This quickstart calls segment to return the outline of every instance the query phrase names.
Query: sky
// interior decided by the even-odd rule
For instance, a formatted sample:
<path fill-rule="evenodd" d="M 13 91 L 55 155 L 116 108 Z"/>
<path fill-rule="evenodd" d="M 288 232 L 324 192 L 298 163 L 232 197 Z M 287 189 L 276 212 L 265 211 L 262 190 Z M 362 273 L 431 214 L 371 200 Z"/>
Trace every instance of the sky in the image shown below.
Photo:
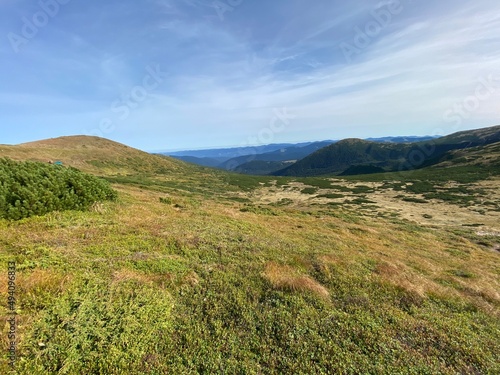
<path fill-rule="evenodd" d="M 193 149 L 349 138 L 363 138 L 396 135 L 439 135 L 500 124 L 500 2 L 496 0 L 373 0 L 344 1 L 330 0 L 100 0 L 0 0 L 0 144 L 14 144 L 67 135 L 97 135 L 148 151 Z"/>

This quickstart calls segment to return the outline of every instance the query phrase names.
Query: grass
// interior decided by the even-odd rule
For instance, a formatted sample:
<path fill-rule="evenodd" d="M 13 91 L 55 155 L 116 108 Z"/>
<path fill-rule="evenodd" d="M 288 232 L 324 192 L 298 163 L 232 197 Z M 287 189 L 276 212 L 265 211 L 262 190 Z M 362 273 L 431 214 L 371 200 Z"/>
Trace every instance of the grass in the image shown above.
<path fill-rule="evenodd" d="M 173 306 L 173 301 L 168 292 L 148 284 L 139 278 L 130 277 L 129 273 L 109 282 L 96 282 L 94 278 L 79 280 L 76 284 L 79 288 L 70 288 L 57 303 L 48 307 L 33 324 L 25 344 L 21 348 L 32 361 L 21 361 L 20 366 L 21 372 L 34 374 L 42 371 L 49 373 L 143 373 L 152 368 L 159 345 L 158 338 L 168 330 L 171 323 L 170 317 Z M 54 325 L 55 321 L 63 324 Z"/>
<path fill-rule="evenodd" d="M 277 216 L 278 214 L 277 212 L 269 208 L 262 206 L 256 206 L 252 204 L 245 204 L 245 206 L 240 209 L 240 212 L 248 212 L 262 215 L 266 215 Z M 287 204 L 286 200 L 283 204 Z"/>
<path fill-rule="evenodd" d="M 325 216 L 318 212 L 308 215 L 285 208 L 274 207 L 279 216 L 269 215 L 265 212 L 239 212 L 239 202 L 227 204 L 217 200 L 205 200 L 200 207 L 188 206 L 179 212 L 171 205 L 160 204 L 161 192 L 120 185 L 120 202 L 106 204 L 105 212 L 78 212 L 56 213 L 15 223 L 1 222 L 2 262 L 13 259 L 18 265 L 20 335 L 18 372 L 27 374 L 56 373 L 203 373 L 226 372 L 309 373 L 402 371 L 453 373 L 460 371 L 495 372 L 497 343 L 498 279 L 494 266 L 497 255 L 486 252 L 458 234 L 449 235 L 399 221 L 367 221 L 352 213 Z M 447 250 L 450 246 L 468 257 L 455 256 Z M 449 271 L 466 269 L 474 278 Z M 182 201 L 186 198 L 178 191 L 171 199 Z M 453 281 L 445 285 L 435 280 L 441 279 Z"/>
<path fill-rule="evenodd" d="M 287 266 L 279 265 L 273 262 L 267 264 L 263 275 L 266 280 L 268 280 L 273 287 L 280 290 L 301 291 L 309 291 L 321 297 L 328 297 L 329 293 L 327 289 L 309 276 L 300 275 L 298 272 L 291 267 Z"/>
<path fill-rule="evenodd" d="M 426 227 L 393 215 L 367 216 L 362 208 L 370 199 L 371 181 L 347 180 L 360 188 L 327 179 L 290 179 L 244 176 L 180 165 L 179 170 L 165 174 L 145 173 L 109 177 L 120 196 L 116 202 L 106 202 L 97 210 L 56 212 L 15 222 L 0 220 L 0 265 L 6 271 L 9 260 L 17 262 L 18 374 L 155 374 L 238 373 L 257 374 L 306 373 L 434 374 L 478 373 L 491 374 L 500 372 L 498 339 L 500 310 L 498 252 L 492 251 L 499 238 L 493 234 L 479 235 L 476 227 Z M 358 204 L 311 205 L 307 197 L 298 202 L 284 194 L 272 206 L 260 202 L 260 192 L 275 188 L 277 193 L 303 194 L 282 189 L 297 180 L 326 194 L 337 194 Z M 0 373 L 7 373 L 7 282 L 0 282 L 2 323 Z M 391 180 L 410 198 L 406 180 Z M 447 189 L 444 184 L 435 184 L 433 190 Z M 453 191 L 449 194 L 462 195 L 464 191 Z"/>

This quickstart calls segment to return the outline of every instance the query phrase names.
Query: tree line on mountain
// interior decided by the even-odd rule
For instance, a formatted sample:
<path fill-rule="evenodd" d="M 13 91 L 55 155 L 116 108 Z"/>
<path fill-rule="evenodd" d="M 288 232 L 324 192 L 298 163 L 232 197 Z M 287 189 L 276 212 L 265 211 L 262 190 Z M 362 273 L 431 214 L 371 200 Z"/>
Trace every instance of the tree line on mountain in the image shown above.
<path fill-rule="evenodd" d="M 117 194 L 106 181 L 82 172 L 74 168 L 29 161 L 19 162 L 3 157 L 0 161 L 0 219 L 17 220 L 33 216 L 40 216 L 53 211 L 76 210 L 83 210 L 87 209 L 97 202 L 117 199 Z"/>

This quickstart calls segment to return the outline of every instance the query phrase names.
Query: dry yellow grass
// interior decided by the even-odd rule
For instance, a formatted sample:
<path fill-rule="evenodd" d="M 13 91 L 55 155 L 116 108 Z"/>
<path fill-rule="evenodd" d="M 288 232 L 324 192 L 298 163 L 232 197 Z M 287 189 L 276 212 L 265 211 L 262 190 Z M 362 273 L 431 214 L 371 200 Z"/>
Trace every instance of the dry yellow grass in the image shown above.
<path fill-rule="evenodd" d="M 329 293 L 327 289 L 309 276 L 299 274 L 296 270 L 289 266 L 283 265 L 279 265 L 273 262 L 269 262 L 266 266 L 263 276 L 272 284 L 274 288 L 285 290 L 300 291 L 310 291 L 322 297 L 328 297 Z"/>
<path fill-rule="evenodd" d="M 121 269 L 113 272 L 113 283 L 117 283 L 129 281 L 135 281 L 142 284 L 151 284 L 155 281 L 154 277 L 140 273 L 136 271 L 128 269 Z"/>
<path fill-rule="evenodd" d="M 71 280 L 71 276 L 69 273 L 64 275 L 60 272 L 54 270 L 37 268 L 30 272 L 18 272 L 16 276 L 16 284 L 19 289 L 19 292 L 24 294 L 28 297 L 41 292 L 49 293 L 55 295 L 62 293 Z M 0 283 L 0 294 L 3 298 L 7 293 L 7 283 Z"/>

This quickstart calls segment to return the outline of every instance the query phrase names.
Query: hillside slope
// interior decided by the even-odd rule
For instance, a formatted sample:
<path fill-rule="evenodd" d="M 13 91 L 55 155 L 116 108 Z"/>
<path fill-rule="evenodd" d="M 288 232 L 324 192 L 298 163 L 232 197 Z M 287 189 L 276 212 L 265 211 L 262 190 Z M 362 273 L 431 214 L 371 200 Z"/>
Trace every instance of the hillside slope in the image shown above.
<path fill-rule="evenodd" d="M 15 145 L 0 145 L 0 157 L 8 157 L 12 159 L 22 161 L 27 160 L 44 162 L 55 161 L 61 161 L 65 165 L 72 166 L 81 170 L 98 175 L 107 175 L 149 173 L 167 173 L 184 168 L 184 163 L 171 158 L 150 154 L 116 142 L 94 136 L 68 136 Z"/>
<path fill-rule="evenodd" d="M 431 167 L 432 169 L 458 167 L 479 167 L 488 168 L 492 171 L 500 169 L 500 142 L 496 142 L 485 146 L 480 146 L 452 151 L 448 152 L 438 159 L 432 160 L 435 162 Z"/>
<path fill-rule="evenodd" d="M 234 374 L 488 374 L 500 373 L 498 332 L 500 328 L 500 281 L 498 273 L 500 242 L 498 180 L 479 181 L 489 185 L 465 186 L 451 182 L 441 168 L 435 172 L 442 180 L 429 182 L 429 168 L 401 173 L 379 183 L 344 179 L 254 177 L 180 164 L 167 175 L 146 175 L 138 184 L 136 175 L 110 177 L 120 197 L 91 210 L 55 212 L 14 222 L 0 220 L 0 268 L 16 264 L 17 374 Z M 88 144 L 72 138 L 11 148 L 11 154 L 49 156 L 56 150 L 67 152 L 59 159 L 80 162 L 87 168 L 99 168 L 86 160 L 113 161 L 102 174 L 116 174 L 121 170 L 148 170 L 134 164 L 112 169 L 129 158 L 164 167 L 164 160 L 96 138 L 97 144 Z M 453 159 L 439 161 L 448 172 L 468 166 L 474 153 L 477 162 L 496 164 L 497 143 L 486 147 L 457 151 Z M 0 283 L 0 314 L 3 318 L 3 351 L 8 353 L 8 282 Z M 0 358 L 0 373 L 9 373 L 7 354 Z M 405 197 L 409 218 L 399 214 Z M 455 213 L 470 210 L 467 221 Z M 432 217 L 442 212 L 439 223 Z M 422 202 L 428 192 L 434 197 Z"/>
<path fill-rule="evenodd" d="M 347 139 L 322 149 L 297 162 L 293 165 L 282 170 L 275 172 L 274 175 L 281 176 L 316 176 L 330 174 L 339 174 L 354 166 L 383 168 L 384 171 L 397 171 L 415 169 L 433 165 L 439 162 L 443 156 L 449 151 L 487 145 L 500 141 L 500 126 L 491 127 L 455 133 L 451 135 L 428 141 L 401 144 L 389 143 L 378 143 L 355 139 Z"/>

